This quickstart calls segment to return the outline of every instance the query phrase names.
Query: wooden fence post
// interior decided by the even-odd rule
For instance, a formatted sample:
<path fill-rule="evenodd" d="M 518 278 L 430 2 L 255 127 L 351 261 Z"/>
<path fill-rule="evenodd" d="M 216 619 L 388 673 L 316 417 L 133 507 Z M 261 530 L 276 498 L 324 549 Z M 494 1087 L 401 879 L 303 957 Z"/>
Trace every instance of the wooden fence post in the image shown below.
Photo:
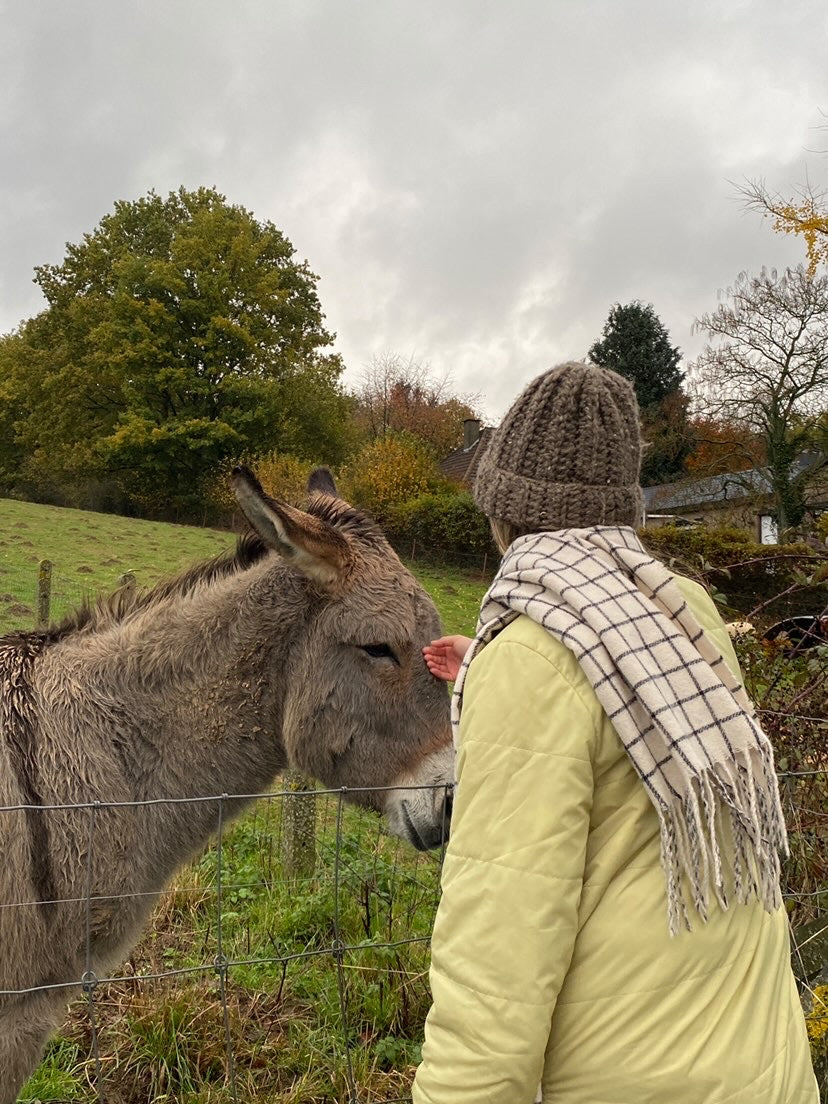
<path fill-rule="evenodd" d="M 52 583 L 52 562 L 45 559 L 39 562 L 37 581 L 37 620 L 36 624 L 38 628 L 46 628 L 50 621 L 50 607 Z"/>
<path fill-rule="evenodd" d="M 316 798 L 313 781 L 297 771 L 289 770 L 283 774 L 283 789 L 288 792 L 283 799 L 282 818 L 282 861 L 284 873 L 289 877 L 307 877 L 313 873 L 316 865 Z"/>

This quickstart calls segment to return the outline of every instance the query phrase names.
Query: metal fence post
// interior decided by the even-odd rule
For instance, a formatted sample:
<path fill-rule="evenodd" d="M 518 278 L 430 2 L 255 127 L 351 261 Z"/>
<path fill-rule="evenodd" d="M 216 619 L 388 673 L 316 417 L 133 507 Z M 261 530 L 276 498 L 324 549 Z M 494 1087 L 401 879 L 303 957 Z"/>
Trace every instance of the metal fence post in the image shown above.
<path fill-rule="evenodd" d="M 290 793 L 283 799 L 282 816 L 282 861 L 284 873 L 290 877 L 308 877 L 314 872 L 316 861 L 316 799 L 313 782 L 298 771 L 288 770 L 283 777 L 284 789 Z"/>
<path fill-rule="evenodd" d="M 45 628 L 50 623 L 50 607 L 52 583 L 52 562 L 45 559 L 39 562 L 37 582 L 37 628 Z"/>

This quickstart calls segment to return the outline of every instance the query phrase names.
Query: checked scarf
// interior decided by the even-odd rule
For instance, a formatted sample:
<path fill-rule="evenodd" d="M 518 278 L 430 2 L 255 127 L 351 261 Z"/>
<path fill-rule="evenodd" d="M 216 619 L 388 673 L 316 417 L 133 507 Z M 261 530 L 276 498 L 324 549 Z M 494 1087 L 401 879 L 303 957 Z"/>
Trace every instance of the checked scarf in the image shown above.
<path fill-rule="evenodd" d="M 729 887 L 740 903 L 755 897 L 770 911 L 780 906 L 779 853 L 787 853 L 787 840 L 770 742 L 760 728 L 748 695 L 690 609 L 670 571 L 645 551 L 632 527 L 599 527 L 526 535 L 512 543 L 481 606 L 477 634 L 457 679 L 451 708 L 455 736 L 463 704 L 464 679 L 472 659 L 504 626 L 522 614 L 539 623 L 574 653 L 618 735 L 659 816 L 670 933 L 690 925 L 686 900 L 688 889 L 698 916 L 707 920 L 711 887 L 722 909 L 729 907 Z"/>

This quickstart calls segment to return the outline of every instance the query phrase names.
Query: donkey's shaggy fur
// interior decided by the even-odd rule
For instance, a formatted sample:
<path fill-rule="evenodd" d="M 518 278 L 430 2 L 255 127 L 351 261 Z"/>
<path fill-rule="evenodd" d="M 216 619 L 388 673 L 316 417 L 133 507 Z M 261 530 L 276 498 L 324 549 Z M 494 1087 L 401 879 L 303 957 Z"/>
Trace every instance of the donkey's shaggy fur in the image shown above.
<path fill-rule="evenodd" d="M 217 825 L 218 801 L 174 802 L 225 794 L 223 816 L 237 813 L 246 802 L 231 795 L 261 792 L 287 764 L 313 775 L 330 787 L 450 784 L 453 773 L 446 688 L 427 673 L 420 648 L 441 631 L 433 605 L 369 520 L 330 494 L 314 493 L 306 513 L 268 499 L 248 472 L 236 474 L 237 497 L 258 535 L 241 540 L 234 554 L 209 561 L 146 593 L 126 588 L 50 629 L 0 637 L 0 1048 L 0 1104 L 11 1104 L 86 971 L 104 977 L 135 941 L 157 895 L 176 868 L 206 844 Z M 348 798 L 385 812 L 392 829 L 421 848 L 439 843 L 446 815 L 443 791 L 349 793 Z"/>

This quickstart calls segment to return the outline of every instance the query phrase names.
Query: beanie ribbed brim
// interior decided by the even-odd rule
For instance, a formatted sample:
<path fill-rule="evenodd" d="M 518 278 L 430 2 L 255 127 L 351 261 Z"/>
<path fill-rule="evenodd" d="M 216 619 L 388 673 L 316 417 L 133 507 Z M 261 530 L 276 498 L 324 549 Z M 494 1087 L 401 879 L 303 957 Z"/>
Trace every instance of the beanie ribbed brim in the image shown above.
<path fill-rule="evenodd" d="M 641 488 L 636 484 L 627 487 L 574 484 L 542 484 L 525 476 L 498 469 L 487 471 L 483 457 L 474 492 L 477 504 L 487 516 L 509 522 L 526 531 L 539 531 L 569 528 L 585 528 L 599 524 L 637 526 L 642 523 L 643 503 Z"/>

